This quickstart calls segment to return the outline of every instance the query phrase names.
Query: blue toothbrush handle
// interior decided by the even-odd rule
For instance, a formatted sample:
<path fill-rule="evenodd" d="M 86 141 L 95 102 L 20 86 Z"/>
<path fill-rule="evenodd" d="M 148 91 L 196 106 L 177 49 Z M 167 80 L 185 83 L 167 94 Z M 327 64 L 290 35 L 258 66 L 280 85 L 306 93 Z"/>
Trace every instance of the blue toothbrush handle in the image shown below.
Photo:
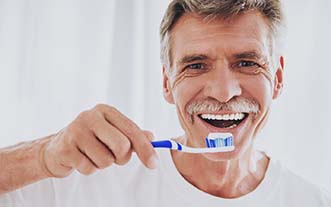
<path fill-rule="evenodd" d="M 159 141 L 152 141 L 151 143 L 154 148 L 170 148 L 171 150 L 172 146 L 172 143 L 168 140 L 161 140 Z"/>

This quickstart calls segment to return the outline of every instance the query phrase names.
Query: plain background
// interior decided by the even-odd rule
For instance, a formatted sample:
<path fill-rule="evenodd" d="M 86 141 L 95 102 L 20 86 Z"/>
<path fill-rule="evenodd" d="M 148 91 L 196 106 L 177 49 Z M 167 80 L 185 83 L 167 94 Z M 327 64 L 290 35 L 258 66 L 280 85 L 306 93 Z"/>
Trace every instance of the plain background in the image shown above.
<path fill-rule="evenodd" d="M 159 46 L 158 27 L 168 2 L 167 0 L 55 0 L 0 0 L 0 148 L 19 142 L 38 138 L 58 131 L 69 123 L 82 111 L 90 108 L 99 103 L 105 103 L 115 106 L 143 128 L 150 130 L 159 138 L 173 137 L 181 134 L 174 106 L 169 105 L 163 100 L 162 93 L 161 68 L 159 58 Z M 257 144 L 275 158 L 280 160 L 292 170 L 331 191 L 331 128 L 329 118 L 331 114 L 330 108 L 331 100 L 330 62 L 331 34 L 331 0 L 289 0 L 284 2 L 288 23 L 285 57 L 286 62 L 284 91 L 281 97 L 273 103 L 271 115 L 267 126 L 257 139 Z"/>

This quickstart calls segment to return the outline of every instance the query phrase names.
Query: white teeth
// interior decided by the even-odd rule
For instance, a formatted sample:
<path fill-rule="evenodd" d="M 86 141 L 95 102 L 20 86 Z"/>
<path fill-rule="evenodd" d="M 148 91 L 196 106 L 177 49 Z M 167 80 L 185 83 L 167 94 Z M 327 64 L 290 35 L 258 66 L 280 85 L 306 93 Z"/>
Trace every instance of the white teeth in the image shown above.
<path fill-rule="evenodd" d="M 235 128 L 237 125 L 238 124 L 234 124 L 229 127 L 227 128 L 230 129 Z"/>
<path fill-rule="evenodd" d="M 229 120 L 230 118 L 231 117 L 227 114 L 223 115 L 223 117 L 224 120 Z"/>
<path fill-rule="evenodd" d="M 233 114 L 216 115 L 212 114 L 202 114 L 201 117 L 202 119 L 215 120 L 242 120 L 245 116 L 245 114 L 243 113 L 235 113 Z"/>
<path fill-rule="evenodd" d="M 240 120 L 244 118 L 246 116 L 242 113 L 237 113 L 235 116 L 235 120 Z"/>

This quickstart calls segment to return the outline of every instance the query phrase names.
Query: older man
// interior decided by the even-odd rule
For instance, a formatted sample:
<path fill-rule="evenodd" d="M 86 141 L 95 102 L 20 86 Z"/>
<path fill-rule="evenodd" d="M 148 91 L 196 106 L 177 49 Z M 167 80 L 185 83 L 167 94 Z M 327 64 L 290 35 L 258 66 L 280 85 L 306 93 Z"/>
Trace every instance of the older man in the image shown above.
<path fill-rule="evenodd" d="M 39 140 L 7 148 L 1 150 L 0 206 L 137 206 L 272 206 L 331 206 L 331 199 L 324 191 L 287 170 L 264 153 L 254 149 L 253 142 L 267 119 L 272 100 L 277 98 L 282 91 L 283 81 L 284 60 L 278 48 L 283 19 L 279 0 L 174 0 L 169 6 L 161 25 L 161 55 L 163 66 L 163 86 L 165 99 L 176 106 L 179 119 L 185 134 L 174 140 L 191 147 L 205 147 L 204 139 L 210 132 L 230 132 L 234 135 L 235 150 L 230 152 L 195 154 L 172 151 L 159 151 L 158 155 L 150 143 L 153 138 L 152 133 L 141 129 L 116 109 L 106 105 L 99 105 L 88 111 L 83 112 L 68 126 L 58 133 Z M 76 170 L 87 175 L 114 164 L 118 164 L 87 177 L 72 171 Z M 137 156 L 130 156 L 134 151 Z M 147 168 L 143 167 L 138 158 Z"/>

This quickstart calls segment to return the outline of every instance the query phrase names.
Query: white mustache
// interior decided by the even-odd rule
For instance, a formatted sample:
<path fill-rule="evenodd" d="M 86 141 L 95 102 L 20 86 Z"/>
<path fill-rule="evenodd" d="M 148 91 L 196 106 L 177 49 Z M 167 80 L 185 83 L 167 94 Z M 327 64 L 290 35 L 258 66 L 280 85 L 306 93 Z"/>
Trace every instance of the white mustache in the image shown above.
<path fill-rule="evenodd" d="M 229 102 L 223 103 L 213 99 L 209 99 L 199 100 L 190 104 L 187 108 L 187 112 L 191 115 L 198 114 L 202 112 L 211 112 L 228 111 L 248 113 L 253 113 L 257 114 L 259 110 L 259 104 L 254 100 L 246 98 L 240 97 L 233 97 Z"/>

